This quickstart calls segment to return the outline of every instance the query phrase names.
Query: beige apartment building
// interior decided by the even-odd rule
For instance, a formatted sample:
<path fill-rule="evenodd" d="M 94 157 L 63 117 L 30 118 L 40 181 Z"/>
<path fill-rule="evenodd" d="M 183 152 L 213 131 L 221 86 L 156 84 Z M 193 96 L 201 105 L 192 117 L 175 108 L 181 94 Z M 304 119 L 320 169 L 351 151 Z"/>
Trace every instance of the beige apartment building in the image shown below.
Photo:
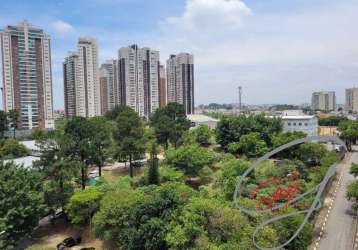
<path fill-rule="evenodd" d="M 7 25 L 0 33 L 0 42 L 2 66 L 3 84 L 3 106 L 5 111 L 16 110 L 20 113 L 18 128 L 22 129 L 43 128 L 54 128 L 53 109 L 52 82 L 51 53 L 51 48 L 50 37 L 40 28 L 32 26 L 29 22 L 24 21 L 16 25 Z"/>
<path fill-rule="evenodd" d="M 346 89 L 345 94 L 345 107 L 346 111 L 354 112 L 358 112 L 358 88 L 349 88 L 351 89 Z"/>

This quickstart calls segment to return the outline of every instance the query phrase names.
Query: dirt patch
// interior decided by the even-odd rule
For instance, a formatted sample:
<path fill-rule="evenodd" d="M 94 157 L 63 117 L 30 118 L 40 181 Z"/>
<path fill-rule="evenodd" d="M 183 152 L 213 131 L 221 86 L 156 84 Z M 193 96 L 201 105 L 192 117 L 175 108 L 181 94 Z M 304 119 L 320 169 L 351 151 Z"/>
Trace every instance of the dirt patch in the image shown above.
<path fill-rule="evenodd" d="M 82 241 L 80 245 L 68 249 L 78 250 L 84 247 L 93 247 L 99 250 L 106 249 L 110 250 L 110 248 L 106 247 L 102 241 L 95 238 L 93 232 L 91 232 L 89 227 L 87 227 L 83 230 L 79 231 L 75 229 L 70 225 L 63 221 L 59 221 L 54 225 L 50 225 L 39 228 L 34 234 L 34 243 L 30 245 L 31 249 L 56 249 L 57 244 L 58 244 L 65 238 L 78 235 L 82 237 Z"/>

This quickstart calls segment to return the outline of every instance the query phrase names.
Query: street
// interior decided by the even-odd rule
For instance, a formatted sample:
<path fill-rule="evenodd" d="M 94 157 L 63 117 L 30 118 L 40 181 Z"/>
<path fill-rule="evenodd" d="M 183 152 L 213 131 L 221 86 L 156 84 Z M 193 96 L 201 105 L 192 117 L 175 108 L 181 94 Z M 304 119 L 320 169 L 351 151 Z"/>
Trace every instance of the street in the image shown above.
<path fill-rule="evenodd" d="M 338 165 L 337 170 L 338 186 L 334 186 L 332 187 L 336 194 L 333 198 L 333 204 L 329 203 L 327 207 L 330 207 L 325 225 L 323 225 L 323 231 L 322 236 L 316 247 L 321 250 L 350 250 L 354 249 L 354 245 L 356 230 L 356 220 L 353 216 L 351 208 L 352 203 L 347 200 L 345 195 L 347 185 L 355 178 L 348 173 L 352 162 L 358 162 L 358 152 L 355 152 L 347 154 L 345 159 Z"/>

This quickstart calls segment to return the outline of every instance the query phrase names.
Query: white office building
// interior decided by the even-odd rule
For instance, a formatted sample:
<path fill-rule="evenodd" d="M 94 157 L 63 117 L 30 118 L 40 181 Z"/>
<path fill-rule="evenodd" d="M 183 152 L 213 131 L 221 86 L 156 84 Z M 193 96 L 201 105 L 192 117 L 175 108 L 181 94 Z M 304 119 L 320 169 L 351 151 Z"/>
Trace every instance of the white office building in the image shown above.
<path fill-rule="evenodd" d="M 318 130 L 319 126 L 318 123 L 318 119 L 316 116 L 306 115 L 296 115 L 292 116 L 283 116 L 281 117 L 283 124 L 283 131 L 286 132 L 291 132 L 298 131 L 303 132 L 308 136 L 313 136 L 318 134 Z"/>

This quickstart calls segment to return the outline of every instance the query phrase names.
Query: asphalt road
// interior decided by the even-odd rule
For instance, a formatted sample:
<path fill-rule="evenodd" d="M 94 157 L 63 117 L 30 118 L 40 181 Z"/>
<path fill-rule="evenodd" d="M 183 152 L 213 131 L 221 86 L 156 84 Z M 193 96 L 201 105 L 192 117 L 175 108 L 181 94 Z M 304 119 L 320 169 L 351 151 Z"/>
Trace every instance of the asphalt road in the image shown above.
<path fill-rule="evenodd" d="M 356 230 L 357 223 L 356 218 L 353 217 L 351 207 L 352 203 L 347 200 L 345 195 L 347 185 L 355 178 L 349 174 L 349 170 L 352 162 L 358 163 L 358 152 L 352 152 L 354 153 L 349 153 L 343 161 L 338 167 L 338 178 L 342 173 L 342 178 L 337 190 L 337 194 L 333 202 L 331 210 L 324 230 L 323 235 L 318 247 L 319 250 L 350 250 L 354 249 L 354 245 Z"/>

